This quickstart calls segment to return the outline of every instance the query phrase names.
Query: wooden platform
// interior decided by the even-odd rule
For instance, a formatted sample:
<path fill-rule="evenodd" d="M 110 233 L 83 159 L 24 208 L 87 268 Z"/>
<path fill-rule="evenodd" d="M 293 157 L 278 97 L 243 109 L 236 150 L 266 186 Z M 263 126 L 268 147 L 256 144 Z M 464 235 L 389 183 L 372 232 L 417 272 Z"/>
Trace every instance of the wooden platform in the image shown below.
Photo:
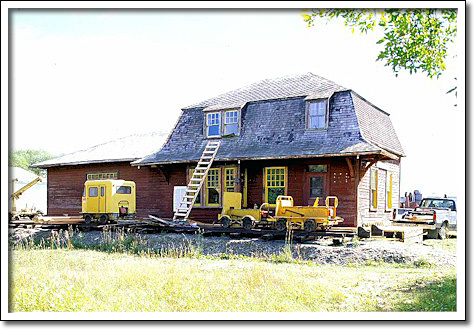
<path fill-rule="evenodd" d="M 423 243 L 423 228 L 419 227 L 409 226 L 381 226 L 371 225 L 371 236 L 378 236 L 392 238 L 396 238 L 406 243 Z"/>

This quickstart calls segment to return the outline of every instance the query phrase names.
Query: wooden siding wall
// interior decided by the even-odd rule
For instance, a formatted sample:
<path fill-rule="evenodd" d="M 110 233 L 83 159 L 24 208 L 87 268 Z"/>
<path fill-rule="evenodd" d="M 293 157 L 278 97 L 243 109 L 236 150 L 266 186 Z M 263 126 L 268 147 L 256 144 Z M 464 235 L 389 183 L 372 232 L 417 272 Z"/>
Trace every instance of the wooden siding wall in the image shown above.
<path fill-rule="evenodd" d="M 177 166 L 173 167 L 173 171 L 170 175 L 170 181 L 168 185 L 164 177 L 157 168 L 143 167 L 139 168 L 130 166 L 129 162 L 117 162 L 119 163 L 96 164 L 73 166 L 54 167 L 48 169 L 48 215 L 61 215 L 65 214 L 74 215 L 79 215 L 81 211 L 81 199 L 83 188 L 87 173 L 91 172 L 112 171 L 117 170 L 119 173 L 119 179 L 130 180 L 136 182 L 137 210 L 137 215 L 141 217 L 147 217 L 149 213 L 154 215 L 172 217 L 173 189 L 174 185 L 185 185 L 185 171 L 184 166 Z"/>
<path fill-rule="evenodd" d="M 344 157 L 326 159 L 322 158 L 314 159 L 299 159 L 274 161 L 270 160 L 266 161 L 255 161 L 243 163 L 240 166 L 248 168 L 248 206 L 253 208 L 254 204 L 261 205 L 264 200 L 263 173 L 264 167 L 283 166 L 288 166 L 287 194 L 292 196 L 296 205 L 304 205 L 305 174 L 309 165 L 328 164 L 328 169 L 327 178 L 329 181 L 327 195 L 337 196 L 339 199 L 339 205 L 337 209 L 337 215 L 346 219 L 340 226 L 355 226 L 357 222 L 356 209 L 356 200 L 355 181 L 350 179 L 348 167 Z"/>
<path fill-rule="evenodd" d="M 263 171 L 265 167 L 278 166 L 284 166 L 288 168 L 287 186 L 287 194 L 292 196 L 296 205 L 305 205 L 306 176 L 308 165 L 328 164 L 327 180 L 327 195 L 337 196 L 339 200 L 337 214 L 345 219 L 341 226 L 355 226 L 359 223 L 369 223 L 389 219 L 392 213 L 385 210 L 385 174 L 384 170 L 379 170 L 378 210 L 373 212 L 369 210 L 369 194 L 370 170 L 361 178 L 357 196 L 355 179 L 351 179 L 348 166 L 344 157 L 329 158 L 256 161 L 247 161 L 240 164 L 242 173 L 247 167 L 248 177 L 248 207 L 252 208 L 254 204 L 261 205 L 264 200 Z M 48 169 L 48 215 L 79 215 L 81 211 L 81 199 L 83 187 L 88 172 L 119 171 L 119 179 L 135 181 L 137 190 L 137 216 L 146 218 L 150 213 L 163 218 L 173 218 L 173 196 L 174 186 L 186 186 L 186 165 L 175 165 L 169 166 L 169 184 L 159 169 L 148 167 L 134 168 L 127 162 L 57 167 Z M 392 202 L 395 207 L 399 198 L 399 161 L 384 161 L 383 167 L 388 169 L 393 174 L 392 197 Z M 212 222 L 216 221 L 220 208 L 193 208 L 189 218 L 205 222 Z M 356 199 L 359 205 L 357 213 Z"/>
<path fill-rule="evenodd" d="M 392 173 L 392 207 L 397 207 L 398 205 L 400 184 L 400 161 L 396 160 L 384 160 L 373 165 L 371 168 L 378 169 L 378 182 L 377 203 L 377 207 L 376 211 L 370 210 L 370 168 L 361 179 L 358 191 L 359 209 L 358 213 L 359 219 L 359 225 L 369 225 L 374 223 L 386 224 L 392 215 L 391 211 L 385 209 L 386 199 L 385 201 L 386 177 L 387 173 Z"/>

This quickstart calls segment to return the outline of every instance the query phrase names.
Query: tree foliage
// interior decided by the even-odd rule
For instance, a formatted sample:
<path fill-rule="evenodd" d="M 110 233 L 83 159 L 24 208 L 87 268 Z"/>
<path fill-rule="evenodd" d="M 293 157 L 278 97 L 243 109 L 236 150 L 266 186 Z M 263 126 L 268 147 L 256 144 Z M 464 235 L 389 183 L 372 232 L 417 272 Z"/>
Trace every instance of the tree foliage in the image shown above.
<path fill-rule="evenodd" d="M 26 150 L 20 150 L 14 151 L 9 153 L 9 166 L 18 167 L 34 172 L 35 174 L 45 176 L 45 170 L 37 168 L 29 168 L 30 165 L 44 161 L 48 160 L 55 157 L 55 156 L 43 150 L 37 150 L 30 149 Z"/>
<path fill-rule="evenodd" d="M 457 30 L 457 9 L 313 9 L 305 11 L 302 17 L 309 27 L 314 26 L 315 21 L 319 18 L 330 20 L 342 17 L 345 25 L 352 28 L 352 33 L 357 28 L 362 34 L 377 28 L 382 30 L 384 36 L 376 42 L 384 47 L 376 59 L 385 62 L 385 66 L 390 66 L 397 77 L 400 70 L 407 70 L 411 73 L 419 71 L 425 72 L 430 78 L 439 77 L 446 68 L 445 61 L 447 54 L 448 44 L 454 42 Z"/>

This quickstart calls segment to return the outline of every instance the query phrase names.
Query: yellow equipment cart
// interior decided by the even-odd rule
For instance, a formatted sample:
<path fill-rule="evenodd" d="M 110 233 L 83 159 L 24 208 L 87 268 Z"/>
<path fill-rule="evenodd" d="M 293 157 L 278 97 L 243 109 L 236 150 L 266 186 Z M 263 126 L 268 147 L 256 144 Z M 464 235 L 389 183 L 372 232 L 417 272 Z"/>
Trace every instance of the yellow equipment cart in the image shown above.
<path fill-rule="evenodd" d="M 82 200 L 82 213 L 85 223 L 89 224 L 94 221 L 98 221 L 101 224 L 105 224 L 111 221 L 115 221 L 118 219 L 127 219 L 134 218 L 136 210 L 136 198 L 135 183 L 131 181 L 119 180 L 90 180 L 85 182 Z"/>
<path fill-rule="evenodd" d="M 218 220 L 222 227 L 227 228 L 231 226 L 238 226 L 248 230 L 256 227 L 271 228 L 281 231 L 288 229 L 304 230 L 308 232 L 312 232 L 318 228 L 326 230 L 343 221 L 343 218 L 336 216 L 336 209 L 338 205 L 338 199 L 334 196 L 327 197 L 324 206 L 318 206 L 319 199 L 316 200 L 313 206 L 294 206 L 292 196 L 278 196 L 275 205 L 264 203 L 257 209 L 241 209 L 241 194 L 233 192 L 224 192 L 223 205 L 222 213 L 218 216 Z"/>

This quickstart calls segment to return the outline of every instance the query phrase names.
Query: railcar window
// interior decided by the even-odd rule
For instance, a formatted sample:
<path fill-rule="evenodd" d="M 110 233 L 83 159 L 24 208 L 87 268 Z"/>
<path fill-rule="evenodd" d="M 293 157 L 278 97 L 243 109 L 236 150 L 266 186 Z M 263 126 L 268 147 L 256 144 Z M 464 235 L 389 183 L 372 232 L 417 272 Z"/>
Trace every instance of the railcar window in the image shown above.
<path fill-rule="evenodd" d="M 121 187 L 117 187 L 116 193 L 119 194 L 131 194 L 131 186 L 119 186 Z"/>

